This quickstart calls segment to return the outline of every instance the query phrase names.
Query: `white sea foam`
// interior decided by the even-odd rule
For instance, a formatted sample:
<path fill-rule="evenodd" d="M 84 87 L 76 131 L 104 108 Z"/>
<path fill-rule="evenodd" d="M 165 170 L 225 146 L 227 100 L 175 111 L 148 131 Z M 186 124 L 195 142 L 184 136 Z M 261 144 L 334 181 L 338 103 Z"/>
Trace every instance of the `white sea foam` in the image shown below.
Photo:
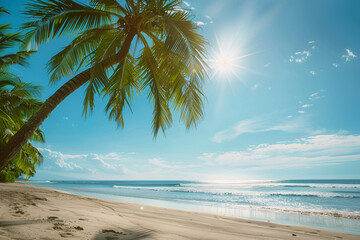
<path fill-rule="evenodd" d="M 297 197 L 305 196 L 310 197 L 335 198 L 360 198 L 360 194 L 350 194 L 327 192 L 303 191 L 272 191 L 266 192 L 248 191 L 232 189 L 208 188 L 201 187 L 197 188 L 193 187 L 145 187 L 135 186 L 137 187 L 131 186 L 121 186 L 113 185 L 114 188 L 122 189 L 143 190 L 156 191 L 179 192 L 200 193 L 220 195 L 224 195 L 249 196 L 268 196 L 279 197 L 283 196 L 292 197 L 290 196 Z"/>
<path fill-rule="evenodd" d="M 258 182 L 250 183 L 246 182 L 242 183 L 200 183 L 180 184 L 180 186 L 189 187 L 226 187 L 243 188 L 264 187 L 301 187 L 308 188 L 306 187 L 315 188 L 360 188 L 360 184 L 335 184 L 325 183 L 327 184 L 321 183 L 283 183 L 267 181 L 268 182 Z"/>
<path fill-rule="evenodd" d="M 28 182 L 41 183 L 54 183 L 52 181 L 46 180 L 32 180 Z"/>

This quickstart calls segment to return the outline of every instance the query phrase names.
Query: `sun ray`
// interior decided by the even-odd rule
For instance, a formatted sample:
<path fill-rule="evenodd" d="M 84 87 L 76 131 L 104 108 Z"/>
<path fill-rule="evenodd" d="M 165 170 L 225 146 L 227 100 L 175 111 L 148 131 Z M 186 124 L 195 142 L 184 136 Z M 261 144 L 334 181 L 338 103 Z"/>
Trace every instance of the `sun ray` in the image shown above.
<path fill-rule="evenodd" d="M 245 81 L 240 77 L 241 70 L 248 71 L 252 72 L 252 70 L 244 66 L 244 59 L 258 53 L 255 52 L 253 53 L 242 54 L 240 47 L 234 45 L 232 39 L 228 39 L 227 41 L 220 41 L 218 37 L 215 36 L 217 48 L 216 50 L 214 49 L 208 62 L 213 71 L 211 79 L 215 78 L 215 77 L 221 81 L 229 82 L 233 79 L 238 79 L 236 80 Z"/>

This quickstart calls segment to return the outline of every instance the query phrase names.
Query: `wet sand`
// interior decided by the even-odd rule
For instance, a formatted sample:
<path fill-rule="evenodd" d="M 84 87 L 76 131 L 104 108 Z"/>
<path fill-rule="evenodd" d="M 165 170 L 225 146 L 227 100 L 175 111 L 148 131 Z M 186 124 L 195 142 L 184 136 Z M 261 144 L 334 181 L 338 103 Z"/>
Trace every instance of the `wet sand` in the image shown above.
<path fill-rule="evenodd" d="M 199 239 L 223 239 L 227 240 L 260 239 L 360 239 L 360 235 L 356 235 L 333 231 L 305 227 L 284 225 L 236 218 L 195 212 L 148 206 L 111 200 L 86 197 L 65 193 L 51 189 L 17 183 L 0 183 L 0 239 L 104 239 L 108 240 L 123 239 L 162 239 L 166 240 Z"/>

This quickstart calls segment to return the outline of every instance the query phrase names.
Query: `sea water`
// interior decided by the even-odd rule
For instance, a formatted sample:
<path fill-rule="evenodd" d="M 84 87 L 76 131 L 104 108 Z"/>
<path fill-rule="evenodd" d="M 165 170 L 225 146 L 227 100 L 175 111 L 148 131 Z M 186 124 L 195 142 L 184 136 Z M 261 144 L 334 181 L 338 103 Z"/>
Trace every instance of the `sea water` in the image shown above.
<path fill-rule="evenodd" d="M 28 183 L 34 185 L 48 187 L 80 195 L 140 203 L 140 204 L 211 213 L 291 225 L 300 225 L 360 234 L 360 180 L 285 180 L 281 181 L 257 181 L 223 182 L 172 181 L 29 181 Z"/>

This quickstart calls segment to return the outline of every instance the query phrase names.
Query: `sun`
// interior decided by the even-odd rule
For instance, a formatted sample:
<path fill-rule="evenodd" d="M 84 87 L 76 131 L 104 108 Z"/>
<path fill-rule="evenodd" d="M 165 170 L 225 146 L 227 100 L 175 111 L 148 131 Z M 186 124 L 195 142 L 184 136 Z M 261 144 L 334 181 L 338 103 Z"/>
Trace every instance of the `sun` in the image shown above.
<path fill-rule="evenodd" d="M 208 62 L 210 67 L 213 71 L 213 75 L 212 77 L 220 80 L 229 81 L 233 79 L 237 79 L 241 80 L 240 75 L 242 70 L 250 70 L 244 66 L 244 61 L 243 59 L 255 53 L 245 54 L 241 53 L 241 49 L 233 44 L 229 43 L 229 41 L 220 41 L 216 38 L 217 43 L 217 47 L 218 48 L 214 49 Z"/>
<path fill-rule="evenodd" d="M 225 76 L 230 75 L 228 76 L 234 75 L 232 76 L 237 76 L 237 75 L 236 71 L 238 67 L 236 63 L 236 59 L 230 54 L 219 53 L 219 54 L 212 62 L 212 70 L 213 68 L 215 74 L 217 74 L 221 76 Z"/>

